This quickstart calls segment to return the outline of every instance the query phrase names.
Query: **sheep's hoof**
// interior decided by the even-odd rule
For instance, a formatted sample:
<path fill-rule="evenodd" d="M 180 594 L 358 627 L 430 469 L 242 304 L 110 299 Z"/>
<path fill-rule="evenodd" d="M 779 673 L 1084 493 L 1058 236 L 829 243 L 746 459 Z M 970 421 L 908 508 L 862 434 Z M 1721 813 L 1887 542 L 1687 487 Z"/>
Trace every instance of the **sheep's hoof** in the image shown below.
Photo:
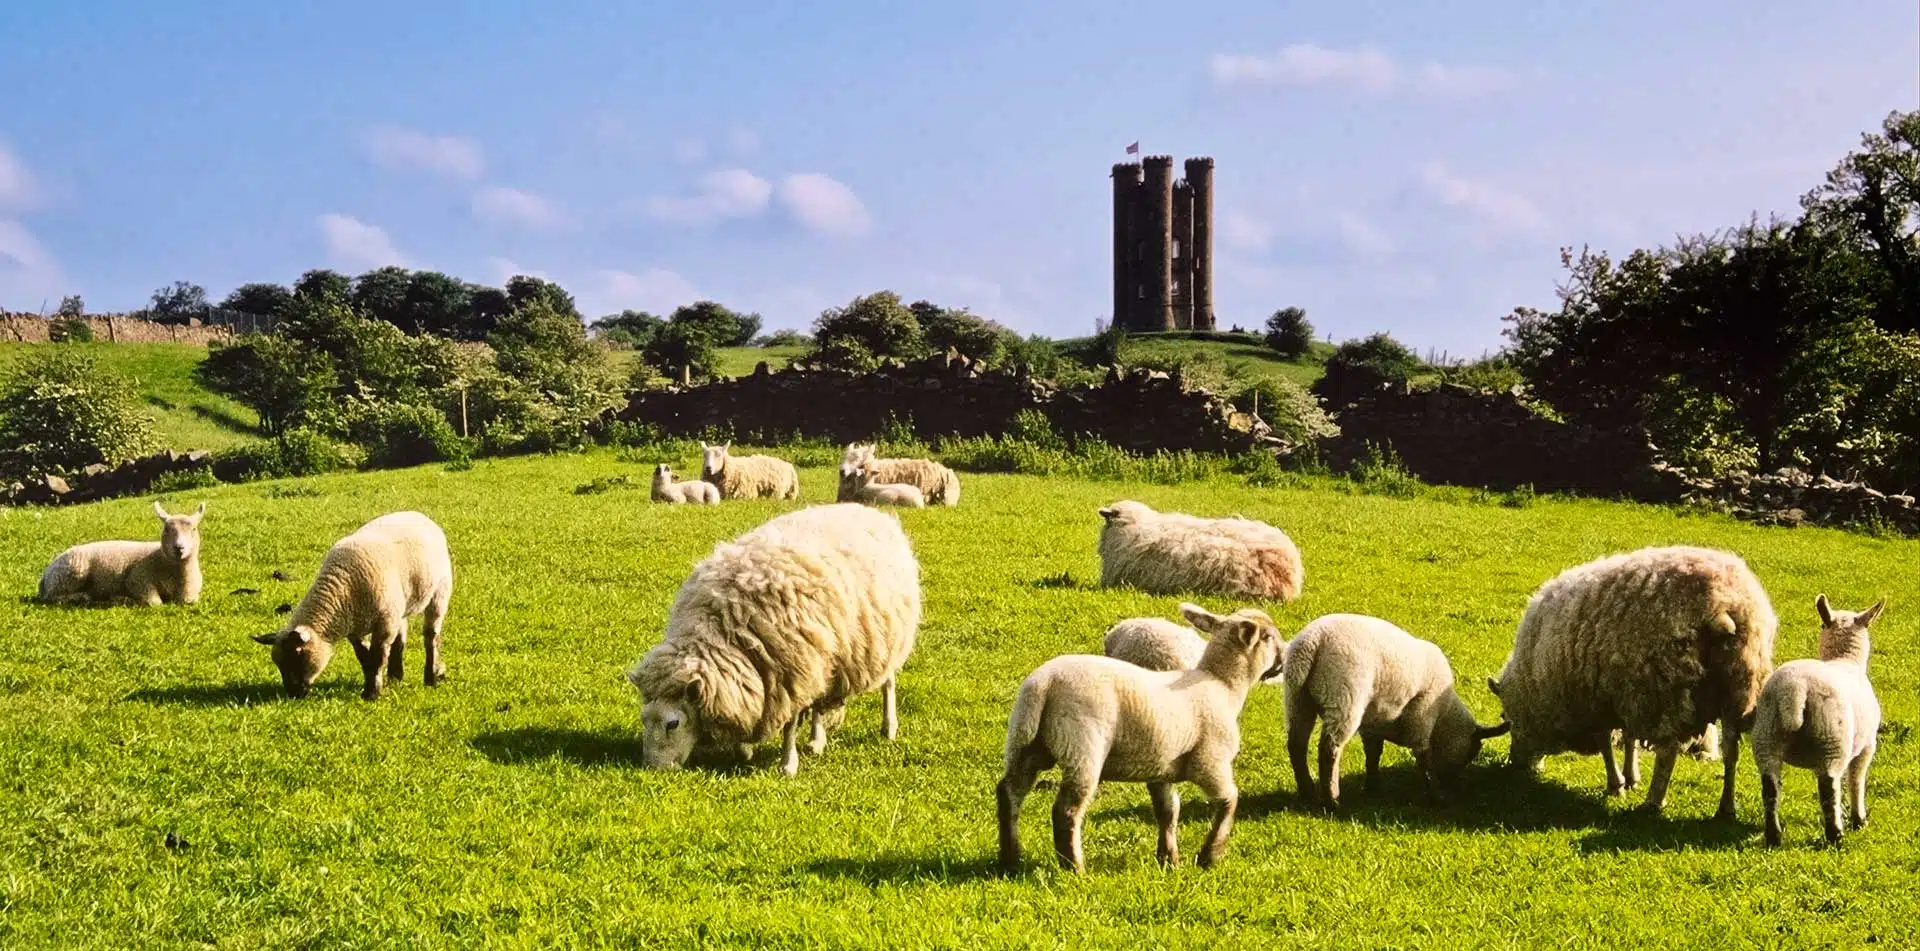
<path fill-rule="evenodd" d="M 827 744 L 824 737 L 817 740 L 810 740 L 807 745 L 806 749 L 812 755 L 818 756 L 824 753 Z"/>
<path fill-rule="evenodd" d="M 1868 819 L 1864 816 L 1858 816 L 1851 819 L 1849 827 L 1853 830 L 1857 830 L 1864 829 L 1868 823 Z"/>
<path fill-rule="evenodd" d="M 1624 794 L 1625 788 L 1623 785 L 1615 784 L 1608 784 L 1605 794 L 1609 797 L 1619 797 Z"/>
<path fill-rule="evenodd" d="M 1219 863 L 1221 856 L 1208 850 L 1203 850 L 1198 857 L 1196 864 L 1203 870 L 1210 869 Z"/>
<path fill-rule="evenodd" d="M 1842 833 L 1840 829 L 1836 827 L 1830 827 L 1826 829 L 1826 835 L 1825 839 L 1827 847 L 1836 849 L 1840 847 L 1842 843 Z"/>
<path fill-rule="evenodd" d="M 1766 846 L 1775 847 L 1782 845 L 1782 835 L 1780 830 L 1776 828 L 1767 828 L 1764 833 L 1764 839 Z"/>
<path fill-rule="evenodd" d="M 1736 820 L 1736 811 L 1732 804 L 1728 803 L 1724 803 L 1717 809 L 1714 817 L 1715 821 L 1731 822 Z"/>
<path fill-rule="evenodd" d="M 781 773 L 785 776 L 790 778 L 797 775 L 799 764 L 797 756 L 792 756 L 783 760 L 781 767 Z"/>

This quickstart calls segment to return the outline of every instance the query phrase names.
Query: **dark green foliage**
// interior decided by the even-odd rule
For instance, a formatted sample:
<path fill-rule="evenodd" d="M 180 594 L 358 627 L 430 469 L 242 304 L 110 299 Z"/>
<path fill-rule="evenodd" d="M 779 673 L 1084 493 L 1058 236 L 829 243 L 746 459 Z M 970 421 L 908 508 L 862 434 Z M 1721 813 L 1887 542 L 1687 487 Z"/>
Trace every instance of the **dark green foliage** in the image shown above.
<path fill-rule="evenodd" d="M 593 321 L 589 326 L 595 337 L 613 346 L 624 349 L 641 350 L 648 344 L 665 324 L 663 319 L 643 311 L 629 309 L 615 315 L 609 315 Z"/>
<path fill-rule="evenodd" d="M 717 347 L 730 347 L 745 346 L 759 331 L 762 321 L 758 314 L 740 314 L 710 300 L 701 300 L 677 308 L 669 317 L 669 323 L 680 325 L 697 331 Z"/>
<path fill-rule="evenodd" d="M 805 346 L 811 344 L 811 336 L 792 329 L 780 329 L 753 341 L 753 346 L 768 347 L 784 347 Z"/>
<path fill-rule="evenodd" d="M 824 311 L 814 324 L 814 349 L 806 359 L 822 365 L 857 371 L 871 370 L 885 359 L 908 360 L 926 355 L 926 344 L 919 321 L 893 291 L 879 291 L 852 300 L 848 305 Z"/>
<path fill-rule="evenodd" d="M 157 450 L 161 445 L 151 417 L 141 409 L 133 386 L 124 378 L 100 368 L 92 357 L 68 348 L 48 348 L 21 359 L 0 382 L 0 479 L 19 479 L 30 475 L 71 473 L 91 464 L 114 464 Z"/>
<path fill-rule="evenodd" d="M 1311 445 L 1319 440 L 1339 435 L 1340 430 L 1316 397 L 1305 388 L 1285 378 L 1273 377 L 1258 381 L 1242 390 L 1233 400 L 1235 407 L 1245 412 L 1254 413 L 1269 424 L 1275 434 L 1298 446 Z"/>
<path fill-rule="evenodd" d="M 328 269 L 315 269 L 303 273 L 293 287 L 293 295 L 308 302 L 325 302 L 346 303 L 350 298 L 352 282 L 347 276 Z"/>
<path fill-rule="evenodd" d="M 83 317 L 62 315 L 49 322 L 49 340 L 58 343 L 85 343 L 95 340 L 91 326 Z"/>
<path fill-rule="evenodd" d="M 248 334 L 226 344 L 216 343 L 210 347 L 208 357 L 194 369 L 195 379 L 210 390 L 232 397 L 258 412 L 263 430 L 270 434 L 281 432 L 311 411 L 326 407 L 339 383 L 333 363 L 324 356 L 287 337 L 271 334 Z"/>
<path fill-rule="evenodd" d="M 1376 333 L 1365 338 L 1347 341 L 1338 346 L 1327 362 L 1325 374 L 1313 385 L 1313 393 L 1336 410 L 1359 396 L 1377 389 L 1384 383 L 1405 381 L 1422 368 L 1421 362 L 1413 352 L 1386 333 Z"/>
<path fill-rule="evenodd" d="M 83 299 L 80 295 L 70 295 L 63 297 L 57 310 L 56 315 L 63 318 L 77 318 L 85 315 L 85 305 Z"/>
<path fill-rule="evenodd" d="M 1297 307 L 1289 307 L 1276 311 L 1266 322 L 1266 334 L 1264 340 L 1267 346 L 1286 358 L 1295 359 L 1305 355 L 1310 351 L 1314 336 L 1314 328 L 1307 319 L 1304 309 Z"/>
<path fill-rule="evenodd" d="M 337 441 L 309 428 L 294 427 L 271 439 L 245 444 L 216 454 L 213 472 L 224 480 L 234 482 L 313 475 L 356 469 L 365 463 L 368 454 L 359 447 Z"/>
<path fill-rule="evenodd" d="M 466 458 L 472 454 L 470 445 L 460 438 L 441 411 L 432 407 L 406 403 L 365 400 L 350 400 L 341 415 L 346 437 L 367 452 L 367 465 L 380 468 L 401 467 Z"/>
<path fill-rule="evenodd" d="M 204 320 L 211 311 L 204 287 L 184 281 L 157 290 L 153 293 L 147 313 L 148 319 L 165 324 L 186 324 L 193 320 Z"/>
<path fill-rule="evenodd" d="M 287 310 L 294 297 L 293 292 L 281 285 L 274 283 L 248 283 L 235 288 L 220 304 L 220 310 L 260 317 L 279 317 Z"/>
<path fill-rule="evenodd" d="M 717 364 L 717 348 L 706 328 L 694 323 L 670 322 L 659 329 L 643 348 L 642 357 L 645 365 L 654 368 L 674 383 L 688 383 L 709 378 L 714 374 Z"/>

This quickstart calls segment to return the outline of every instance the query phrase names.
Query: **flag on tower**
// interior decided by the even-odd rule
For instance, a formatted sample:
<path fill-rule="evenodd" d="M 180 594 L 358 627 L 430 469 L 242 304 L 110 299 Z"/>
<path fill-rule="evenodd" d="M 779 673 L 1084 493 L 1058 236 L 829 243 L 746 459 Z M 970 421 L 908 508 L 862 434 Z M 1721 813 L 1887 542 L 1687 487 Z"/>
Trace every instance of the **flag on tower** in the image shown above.
<path fill-rule="evenodd" d="M 1126 147 L 1125 152 L 1130 155 L 1133 154 L 1138 154 L 1139 150 L 1139 142 L 1137 141 Z"/>

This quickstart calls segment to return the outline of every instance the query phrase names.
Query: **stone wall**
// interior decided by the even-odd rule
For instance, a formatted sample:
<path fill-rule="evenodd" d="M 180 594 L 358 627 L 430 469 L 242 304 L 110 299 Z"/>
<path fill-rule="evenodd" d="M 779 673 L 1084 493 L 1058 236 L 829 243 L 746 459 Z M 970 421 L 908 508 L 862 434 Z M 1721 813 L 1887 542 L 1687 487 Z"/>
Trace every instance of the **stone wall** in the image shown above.
<path fill-rule="evenodd" d="M 224 341 L 232 335 L 230 329 L 223 326 L 187 326 L 163 324 L 122 314 L 96 314 L 83 317 L 96 341 L 130 343 L 171 342 L 205 346 L 214 341 Z M 42 343 L 51 341 L 52 319 L 35 314 L 0 311 L 0 341 Z"/>
<path fill-rule="evenodd" d="M 1920 505 L 1912 495 L 1884 493 L 1863 483 L 1840 481 L 1824 475 L 1814 476 L 1800 470 L 1784 469 L 1769 475 L 1738 473 L 1718 480 L 1686 477 L 1662 465 L 1663 469 L 1682 482 L 1684 499 L 1761 524 L 1796 526 L 1806 524 L 1846 527 L 1880 526 L 1908 535 L 1920 535 Z"/>
<path fill-rule="evenodd" d="M 696 387 L 634 392 L 618 419 L 655 425 L 671 435 L 691 437 L 710 430 L 732 431 L 738 440 L 776 441 L 795 435 L 844 442 L 870 439 L 883 430 L 890 416 L 909 421 L 922 437 L 1000 435 L 1013 429 L 1017 413 L 1031 409 L 1045 414 L 1060 433 L 1092 436 L 1133 451 L 1180 450 L 1235 452 L 1248 450 L 1269 437 L 1266 425 L 1206 391 L 1187 389 L 1178 377 L 1151 371 L 1111 371 L 1101 386 L 1062 387 L 1008 370 L 983 370 L 952 353 L 905 365 L 893 365 L 865 374 L 797 366 L 771 373 L 763 363 L 754 374 Z"/>
<path fill-rule="evenodd" d="M 117 466 L 91 465 L 69 478 L 45 476 L 0 487 L 0 504 L 59 504 L 85 502 L 146 492 L 163 475 L 211 469 L 214 463 L 212 453 L 205 451 L 183 453 L 167 450 L 124 462 Z"/>

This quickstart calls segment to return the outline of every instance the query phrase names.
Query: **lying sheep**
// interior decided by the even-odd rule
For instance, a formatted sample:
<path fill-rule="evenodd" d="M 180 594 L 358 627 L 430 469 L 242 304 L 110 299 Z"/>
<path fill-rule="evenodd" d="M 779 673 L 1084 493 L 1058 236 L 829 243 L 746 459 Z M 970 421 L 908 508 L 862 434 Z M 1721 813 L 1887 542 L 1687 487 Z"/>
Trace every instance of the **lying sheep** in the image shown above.
<path fill-rule="evenodd" d="M 1082 825 L 1101 780 L 1147 783 L 1159 828 L 1158 860 L 1169 867 L 1178 863 L 1177 834 L 1179 799 L 1173 783 L 1192 782 L 1218 804 L 1213 824 L 1198 859 L 1201 868 L 1212 867 L 1223 855 L 1238 801 L 1232 765 L 1240 746 L 1238 717 L 1251 686 L 1278 671 L 1282 638 L 1267 614 L 1247 607 L 1223 618 L 1187 602 L 1179 607 L 1189 621 L 1212 635 L 1198 664 L 1191 670 L 1153 671 L 1110 657 L 1067 654 L 1044 663 L 1022 682 L 1010 714 L 1004 750 L 1005 771 L 996 789 L 1000 865 L 1007 874 L 1017 871 L 1021 858 L 1018 824 L 1020 806 L 1042 772 L 1058 764 L 1061 777 L 1052 812 L 1054 848 L 1064 868 L 1084 872 Z"/>
<path fill-rule="evenodd" d="M 1207 640 L 1193 629 L 1159 617 L 1135 617 L 1116 622 L 1103 636 L 1102 651 L 1105 656 L 1127 661 L 1150 670 L 1166 671 L 1191 669 L 1197 665 L 1207 646 Z"/>
<path fill-rule="evenodd" d="M 710 445 L 702 442 L 703 464 L 701 480 L 717 486 L 722 499 L 761 498 L 796 499 L 800 496 L 797 470 L 791 463 L 775 457 L 760 455 L 730 456 L 730 444 Z"/>
<path fill-rule="evenodd" d="M 1852 829 L 1859 829 L 1867 824 L 1865 792 L 1869 767 L 1876 752 L 1881 709 L 1867 672 L 1871 643 L 1869 627 L 1885 609 L 1884 597 L 1863 612 L 1835 611 L 1822 593 L 1815 601 L 1821 623 L 1818 660 L 1800 659 L 1783 664 L 1768 677 L 1757 703 L 1752 725 L 1753 752 L 1759 772 L 1765 816 L 1765 842 L 1780 845 L 1779 798 L 1783 764 L 1812 770 L 1816 774 L 1827 842 L 1836 846 L 1842 840 L 1840 779 L 1845 772 Z"/>
<path fill-rule="evenodd" d="M 1137 501 L 1122 500 L 1098 511 L 1105 521 L 1099 541 L 1103 586 L 1130 585 L 1148 593 L 1165 594 L 1194 591 L 1291 601 L 1299 597 L 1305 575 L 1299 549 L 1282 531 L 1264 523 L 1238 517 L 1207 519 L 1179 513 L 1160 513 Z"/>
<path fill-rule="evenodd" d="M 812 716 L 811 751 L 819 754 L 847 699 L 878 689 L 884 694 L 884 736 L 897 737 L 896 676 L 914 647 L 922 606 L 918 562 L 896 516 L 857 504 L 829 504 L 781 515 L 735 539 L 719 544 L 680 587 L 662 639 L 626 672 L 642 699 L 643 761 L 648 768 L 679 769 L 696 745 L 729 745 L 749 755 L 753 746 L 781 730 L 784 743 L 782 772 L 791 777 L 798 771 L 797 734 L 802 716 Z"/>
<path fill-rule="evenodd" d="M 855 468 L 851 474 L 851 500 L 870 505 L 888 505 L 913 508 L 924 508 L 926 503 L 922 491 L 913 485 L 904 483 L 886 484 L 874 482 L 872 472 L 863 464 Z"/>
<path fill-rule="evenodd" d="M 197 603 L 202 586 L 199 527 L 207 506 L 202 501 L 191 515 L 170 515 L 157 500 L 152 509 L 163 524 L 159 542 L 113 540 L 80 544 L 63 551 L 50 562 L 40 578 L 37 594 L 39 601 L 61 604 L 128 602 L 142 606 Z"/>
<path fill-rule="evenodd" d="M 1375 788 L 1384 744 L 1391 741 L 1410 750 L 1436 798 L 1443 794 L 1478 754 L 1484 740 L 1507 732 L 1508 725 L 1481 726 L 1455 690 L 1452 669 L 1440 648 L 1383 619 L 1355 614 L 1328 614 L 1311 621 L 1286 646 L 1284 663 L 1289 754 L 1299 794 L 1306 799 L 1317 798 L 1308 769 L 1308 746 L 1316 718 L 1322 720 L 1317 799 L 1330 809 L 1339 807 L 1339 757 L 1356 732 L 1362 737 L 1368 789 Z"/>
<path fill-rule="evenodd" d="M 335 543 L 324 557 L 314 581 L 278 632 L 254 636 L 255 641 L 270 646 L 288 696 L 303 698 L 329 663 L 335 643 L 344 638 L 353 646 L 364 673 L 363 698 L 374 701 L 381 694 L 385 677 L 401 681 L 409 615 L 421 613 L 426 636 L 423 675 L 426 686 L 437 686 L 447 671 L 439 656 L 442 631 L 454 581 L 446 538 L 440 527 L 420 512 L 405 511 L 377 517 Z"/>
<path fill-rule="evenodd" d="M 674 504 L 719 504 L 721 491 L 712 483 L 705 481 L 692 481 L 676 482 L 668 463 L 658 463 L 654 474 L 651 489 L 652 501 Z"/>
<path fill-rule="evenodd" d="M 1529 602 L 1503 670 L 1490 682 L 1512 726 L 1511 762 L 1531 770 L 1545 754 L 1563 751 L 1602 755 L 1606 767 L 1608 795 L 1618 795 L 1629 784 L 1615 765 L 1612 733 L 1623 731 L 1628 774 L 1637 778 L 1637 741 L 1651 742 L 1658 752 L 1645 806 L 1660 811 L 1680 748 L 1718 718 L 1721 729 L 1723 783 L 1718 818 L 1732 819 L 1740 720 L 1750 712 L 1769 671 L 1777 622 L 1766 593 L 1744 561 L 1731 553 L 1695 547 L 1650 547 L 1572 567 L 1540 587 Z"/>
<path fill-rule="evenodd" d="M 909 484 L 919 489 L 927 504 L 957 505 L 960 495 L 960 484 L 957 476 L 950 468 L 931 460 L 906 458 L 877 459 L 875 446 L 869 444 L 848 444 L 841 464 L 838 501 L 853 501 L 853 471 L 863 465 L 871 474 L 873 482 L 879 484 Z"/>

